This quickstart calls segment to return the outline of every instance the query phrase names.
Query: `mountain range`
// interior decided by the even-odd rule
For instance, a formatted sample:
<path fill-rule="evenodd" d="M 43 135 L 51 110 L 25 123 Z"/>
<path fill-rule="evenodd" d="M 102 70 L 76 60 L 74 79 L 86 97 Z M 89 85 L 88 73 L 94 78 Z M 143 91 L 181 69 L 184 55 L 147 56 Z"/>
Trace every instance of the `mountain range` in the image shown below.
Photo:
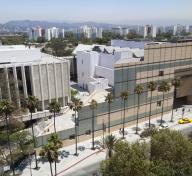
<path fill-rule="evenodd" d="M 90 22 L 82 22 L 76 23 L 58 22 L 41 21 L 23 20 L 16 20 L 14 21 L 10 21 L 3 24 L 0 24 L 0 31 L 15 32 L 19 32 L 28 31 L 26 30 L 33 27 L 37 27 L 39 26 L 46 29 L 47 28 L 54 27 L 52 26 L 59 28 L 65 28 L 63 29 L 67 30 L 73 29 L 84 25 L 94 26 L 97 27 L 101 27 L 105 29 L 107 29 L 118 25 L 104 23 Z"/>

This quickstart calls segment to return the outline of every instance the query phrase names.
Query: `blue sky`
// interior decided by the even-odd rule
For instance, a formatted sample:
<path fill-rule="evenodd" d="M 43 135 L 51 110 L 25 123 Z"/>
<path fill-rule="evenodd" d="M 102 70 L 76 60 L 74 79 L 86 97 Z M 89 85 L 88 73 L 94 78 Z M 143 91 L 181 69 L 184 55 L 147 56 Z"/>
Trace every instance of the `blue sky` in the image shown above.
<path fill-rule="evenodd" d="M 102 22 L 115 23 L 129 23 L 133 24 L 140 23 L 151 23 L 155 24 L 162 23 L 183 23 L 192 22 L 192 0 L 0 0 L 0 23 L 5 22 L 11 20 L 20 20 L 24 19 L 39 20 L 75 22 L 90 21 Z"/>

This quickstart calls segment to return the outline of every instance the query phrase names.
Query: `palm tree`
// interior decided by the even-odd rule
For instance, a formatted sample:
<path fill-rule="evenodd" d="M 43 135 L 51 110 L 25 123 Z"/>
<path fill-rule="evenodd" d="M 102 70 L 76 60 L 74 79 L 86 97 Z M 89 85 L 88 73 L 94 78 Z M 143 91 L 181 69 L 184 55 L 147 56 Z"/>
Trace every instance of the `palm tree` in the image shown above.
<path fill-rule="evenodd" d="M 106 97 L 105 98 L 105 102 L 109 103 L 108 104 L 108 132 L 110 135 L 110 115 L 111 111 L 110 113 L 111 109 L 110 111 L 111 107 L 111 103 L 113 102 L 113 98 L 111 93 L 108 93 Z"/>
<path fill-rule="evenodd" d="M 121 140 L 119 139 L 117 139 L 114 135 L 110 134 L 111 135 L 107 135 L 104 139 L 104 142 L 102 146 L 104 149 L 107 149 L 107 157 L 110 158 L 112 157 L 114 150 L 115 145 Z"/>
<path fill-rule="evenodd" d="M 31 125 L 32 129 L 33 140 L 34 150 L 36 146 L 34 131 L 32 119 L 32 115 L 35 111 L 35 110 L 38 106 L 38 99 L 34 96 L 28 96 L 28 98 L 26 98 L 26 105 L 29 110 L 30 114 L 31 114 L 31 118 L 30 120 L 32 127 Z M 34 153 L 35 155 L 35 161 L 36 165 L 35 169 L 39 169 L 38 168 L 37 160 L 36 149 Z"/>
<path fill-rule="evenodd" d="M 55 156 L 56 156 L 55 152 L 54 145 L 53 143 L 48 143 L 44 146 L 43 147 L 39 154 L 42 158 L 46 158 L 48 161 L 50 165 L 50 168 L 51 176 L 53 176 L 52 165 L 52 164 L 55 160 Z"/>
<path fill-rule="evenodd" d="M 180 86 L 181 82 L 180 84 L 180 78 L 174 78 L 172 81 L 172 86 L 174 86 L 174 93 L 173 104 L 172 109 L 171 122 L 173 122 L 173 113 L 174 103 L 176 96 L 176 91 Z"/>
<path fill-rule="evenodd" d="M 2 100 L 0 103 L 0 114 L 4 115 L 5 116 L 6 128 L 6 132 L 8 143 L 8 144 L 10 155 L 11 164 L 10 165 L 14 176 L 15 174 L 15 172 L 13 164 L 13 160 L 11 147 L 10 140 L 10 136 L 9 131 L 10 133 L 10 127 L 8 122 L 8 118 L 9 116 L 9 120 L 10 122 L 10 117 L 12 114 L 14 110 L 14 108 L 11 103 L 7 100 Z"/>
<path fill-rule="evenodd" d="M 136 134 L 138 134 L 138 124 L 139 116 L 140 102 L 140 96 L 143 92 L 144 91 L 142 85 L 138 84 L 135 88 L 134 92 L 135 90 L 135 92 L 138 96 L 138 102 L 137 115 L 136 128 Z"/>
<path fill-rule="evenodd" d="M 48 140 L 49 143 L 53 143 L 54 148 L 55 152 L 55 159 L 54 157 L 55 165 L 55 175 L 57 175 L 57 169 L 56 164 L 58 160 L 58 156 L 57 152 L 58 154 L 58 149 L 59 149 L 63 146 L 62 143 L 61 139 L 59 139 L 58 134 L 55 133 L 51 135 Z"/>
<path fill-rule="evenodd" d="M 164 81 L 162 81 L 159 87 L 159 91 L 163 92 L 163 99 L 162 108 L 161 117 L 161 121 L 160 125 L 162 125 L 163 121 L 163 117 L 164 107 L 164 100 L 165 92 L 168 92 L 170 90 L 170 86 L 168 82 Z"/>
<path fill-rule="evenodd" d="M 97 108 L 97 101 L 93 99 L 90 104 L 90 108 L 92 111 L 92 150 L 96 149 L 94 147 L 94 109 Z"/>
<path fill-rule="evenodd" d="M 77 118 L 77 112 L 82 108 L 83 104 L 82 100 L 81 102 L 80 99 L 74 98 L 72 102 L 70 103 L 69 104 L 70 109 L 74 111 L 75 113 L 75 143 L 76 143 L 75 147 L 76 145 L 75 150 L 75 154 L 73 155 L 78 156 L 77 149 L 77 125 L 78 127 Z"/>
<path fill-rule="evenodd" d="M 61 109 L 61 106 L 58 102 L 54 101 L 50 103 L 49 106 L 49 112 L 54 114 L 54 131 L 56 134 L 56 130 L 55 119 L 56 113 L 59 113 Z"/>
<path fill-rule="evenodd" d="M 122 94 L 120 95 L 123 101 L 124 105 L 124 110 L 123 123 L 123 129 L 122 127 L 123 133 L 123 139 L 124 137 L 124 132 L 125 118 L 125 103 L 128 99 L 128 91 L 124 91 L 120 93 Z"/>
<path fill-rule="evenodd" d="M 149 129 L 151 125 L 151 118 L 152 112 L 151 112 L 152 98 L 152 92 L 156 90 L 157 86 L 157 83 L 155 81 L 151 81 L 150 83 L 149 81 L 148 88 L 149 89 L 151 93 L 150 102 L 150 108 L 149 121 Z"/>

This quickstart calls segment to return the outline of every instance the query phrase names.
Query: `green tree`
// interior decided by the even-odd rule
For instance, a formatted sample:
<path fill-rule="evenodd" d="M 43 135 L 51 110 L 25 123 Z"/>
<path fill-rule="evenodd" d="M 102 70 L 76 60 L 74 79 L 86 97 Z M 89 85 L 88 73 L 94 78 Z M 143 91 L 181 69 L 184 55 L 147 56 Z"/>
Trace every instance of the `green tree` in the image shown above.
<path fill-rule="evenodd" d="M 94 130 L 95 132 L 94 128 L 95 124 L 94 125 L 95 117 L 94 119 L 95 115 L 94 111 L 97 107 L 97 101 L 93 99 L 92 100 L 89 106 L 90 106 L 90 108 L 92 111 L 92 150 L 94 150 L 95 149 L 94 144 Z"/>
<path fill-rule="evenodd" d="M 124 137 L 125 126 L 124 128 L 125 124 L 125 104 L 128 99 L 128 91 L 124 91 L 120 93 L 122 94 L 120 95 L 123 102 L 124 108 L 123 122 L 123 129 L 122 127 L 123 135 L 123 139 Z"/>
<path fill-rule="evenodd" d="M 48 140 L 48 143 L 52 143 L 54 147 L 55 157 L 54 155 L 55 169 L 55 175 L 57 175 L 57 169 L 56 164 L 58 160 L 58 155 L 59 157 L 58 153 L 58 149 L 60 149 L 63 145 L 61 139 L 57 136 L 59 135 L 55 133 L 51 135 Z"/>
<path fill-rule="evenodd" d="M 155 133 L 152 135 L 151 142 L 151 160 L 155 162 L 154 163 L 155 167 L 158 167 L 159 163 L 161 163 L 161 165 L 165 164 L 170 167 L 166 169 L 172 168 L 171 169 L 174 173 L 170 175 L 176 176 L 181 175 L 186 176 L 190 176 L 192 172 L 192 159 L 191 161 L 192 155 L 192 143 L 178 131 L 172 131 L 168 129 L 164 130 L 160 130 L 159 133 Z"/>
<path fill-rule="evenodd" d="M 53 143 L 49 143 L 44 146 L 43 147 L 39 154 L 41 157 L 47 159 L 50 165 L 50 168 L 51 176 L 53 176 L 52 165 L 52 164 L 55 160 L 55 157 L 57 157 L 55 153 L 54 143 L 53 145 Z"/>
<path fill-rule="evenodd" d="M 139 116 L 140 102 L 140 96 L 143 92 L 144 91 L 142 85 L 138 84 L 135 88 L 134 92 L 137 94 L 138 100 L 137 114 L 136 127 L 136 134 L 138 134 L 138 126 Z"/>
<path fill-rule="evenodd" d="M 75 154 L 73 155 L 78 156 L 77 149 L 77 128 L 79 124 L 78 123 L 77 116 L 77 112 L 82 108 L 83 104 L 82 100 L 81 102 L 80 99 L 74 98 L 70 104 L 69 102 L 69 108 L 75 112 Z"/>
<path fill-rule="evenodd" d="M 117 142 L 114 148 L 115 152 L 113 156 L 109 159 L 102 162 L 101 167 L 101 174 L 104 176 L 120 176 L 118 175 L 125 176 L 148 176 L 149 174 L 149 169 L 150 165 L 148 151 L 149 153 L 149 148 L 147 144 L 145 143 L 139 143 L 131 144 L 131 146 L 128 142 L 124 141 Z"/>
<path fill-rule="evenodd" d="M 29 152 L 31 148 L 31 144 L 33 143 L 32 137 L 28 131 L 20 130 L 22 131 L 18 131 L 12 134 L 11 135 L 10 137 L 12 142 L 16 144 L 17 146 L 17 148 L 19 151 L 20 152 L 24 155 L 27 155 Z"/>
<path fill-rule="evenodd" d="M 151 118 L 152 112 L 151 108 L 152 102 L 152 96 L 153 90 L 154 92 L 157 88 L 157 83 L 154 81 L 150 81 L 148 84 L 148 89 L 149 89 L 151 93 L 150 100 L 150 108 L 149 121 L 149 129 L 151 126 Z"/>
<path fill-rule="evenodd" d="M 120 141 L 116 143 L 114 149 L 114 153 L 111 158 L 107 159 L 101 163 L 101 174 L 104 176 L 129 176 L 127 175 L 136 176 L 191 176 L 192 170 L 192 144 L 190 140 L 189 140 L 178 131 L 172 131 L 167 129 L 165 130 L 161 130 L 158 132 L 152 133 L 151 139 L 148 143 L 142 142 L 138 142 L 130 144 L 125 141 Z"/>
<path fill-rule="evenodd" d="M 8 143 L 9 150 L 10 154 L 10 158 L 11 162 L 10 166 L 12 170 L 13 174 L 14 176 L 15 174 L 15 172 L 13 162 L 13 158 L 11 146 L 10 135 L 10 128 L 8 120 L 10 121 L 10 117 L 12 114 L 14 110 L 14 108 L 11 103 L 7 100 L 2 100 L 0 103 L 0 115 L 1 113 L 4 117 L 6 125 L 6 132 Z"/>
<path fill-rule="evenodd" d="M 163 121 L 164 106 L 165 93 L 169 91 L 170 90 L 170 86 L 168 82 L 167 81 L 163 81 L 160 83 L 159 90 L 159 91 L 163 92 L 163 100 L 162 107 L 161 116 L 161 120 L 160 125 L 162 125 Z"/>
<path fill-rule="evenodd" d="M 36 146 L 34 131 L 33 123 L 32 119 L 33 121 L 33 114 L 37 108 L 38 106 L 38 99 L 34 96 L 28 96 L 28 98 L 26 98 L 26 102 L 24 103 L 26 103 L 26 107 L 27 107 L 31 115 L 31 119 L 30 119 L 32 131 L 33 139 L 34 149 L 35 151 L 34 155 L 35 153 L 35 159 L 36 167 L 34 168 L 38 169 L 37 157 L 35 148 Z"/>
<path fill-rule="evenodd" d="M 50 103 L 49 104 L 49 112 L 54 114 L 54 131 L 56 134 L 56 126 L 55 121 L 56 113 L 59 113 L 61 111 L 61 107 L 60 103 L 59 103 L 55 101 L 54 101 Z"/>
<path fill-rule="evenodd" d="M 111 134 L 106 136 L 105 136 L 104 140 L 104 144 L 101 146 L 105 149 L 107 149 L 107 153 L 106 157 L 109 158 L 111 158 L 113 155 L 114 150 L 115 146 L 120 140 L 115 137 L 115 136 Z"/>
<path fill-rule="evenodd" d="M 78 93 L 79 92 L 75 89 L 71 89 L 71 99 L 73 100 L 76 96 Z"/>
<path fill-rule="evenodd" d="M 111 108 L 111 104 L 113 101 L 113 97 L 111 93 L 108 93 L 106 97 L 105 98 L 105 102 L 109 103 L 108 104 L 108 132 L 110 135 L 110 125 L 111 127 L 110 123 L 111 119 L 110 121 Z"/>
<path fill-rule="evenodd" d="M 173 112 L 174 104 L 176 97 L 176 92 L 178 88 L 179 88 L 181 83 L 180 82 L 180 78 L 174 78 L 172 81 L 172 86 L 174 86 L 174 91 L 173 104 L 172 109 L 171 122 L 173 122 Z"/>

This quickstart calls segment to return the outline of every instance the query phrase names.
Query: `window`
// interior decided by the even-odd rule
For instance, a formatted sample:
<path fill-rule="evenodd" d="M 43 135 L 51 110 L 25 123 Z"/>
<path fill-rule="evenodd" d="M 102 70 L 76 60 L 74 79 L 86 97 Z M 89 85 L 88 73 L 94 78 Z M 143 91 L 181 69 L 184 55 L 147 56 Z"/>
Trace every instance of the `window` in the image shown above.
<path fill-rule="evenodd" d="M 82 72 L 82 76 L 84 76 L 84 72 Z"/>
<path fill-rule="evenodd" d="M 82 59 L 82 63 L 83 65 L 83 61 Z"/>
<path fill-rule="evenodd" d="M 160 107 L 161 105 L 161 101 L 157 101 L 157 106 Z"/>
<path fill-rule="evenodd" d="M 164 76 L 164 71 L 159 71 L 159 76 Z"/>

